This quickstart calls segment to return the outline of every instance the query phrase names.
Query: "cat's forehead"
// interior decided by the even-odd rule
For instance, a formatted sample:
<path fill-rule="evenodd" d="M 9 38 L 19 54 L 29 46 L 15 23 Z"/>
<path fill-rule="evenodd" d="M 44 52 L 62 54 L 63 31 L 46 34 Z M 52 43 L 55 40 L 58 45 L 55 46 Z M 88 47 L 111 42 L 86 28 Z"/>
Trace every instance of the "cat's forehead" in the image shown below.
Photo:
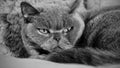
<path fill-rule="evenodd" d="M 34 21 L 36 26 L 39 27 L 42 27 L 50 29 L 54 29 L 58 30 L 64 28 L 62 27 L 67 27 L 72 26 L 72 21 L 69 14 L 65 13 L 61 13 L 57 11 L 51 11 L 47 12 L 44 12 L 39 15 L 35 17 L 34 17 L 33 21 Z M 36 24 L 37 24 L 38 25 L 36 25 Z"/>

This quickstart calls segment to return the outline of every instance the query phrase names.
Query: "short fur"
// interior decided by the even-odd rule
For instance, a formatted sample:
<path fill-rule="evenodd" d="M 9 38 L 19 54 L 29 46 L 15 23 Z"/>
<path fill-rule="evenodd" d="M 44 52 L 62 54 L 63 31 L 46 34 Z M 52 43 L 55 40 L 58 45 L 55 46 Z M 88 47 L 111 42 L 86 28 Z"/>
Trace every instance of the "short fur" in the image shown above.
<path fill-rule="evenodd" d="M 98 66 L 96 65 L 113 64 L 119 64 L 120 62 L 120 6 L 117 6 L 113 7 L 107 7 L 98 11 L 96 11 L 88 12 L 88 16 L 85 20 L 85 29 L 82 36 L 79 39 L 76 43 L 75 46 L 77 47 L 70 49 L 64 51 L 51 54 L 47 59 L 51 61 L 62 63 L 75 63 L 91 65 Z"/>
<path fill-rule="evenodd" d="M 12 53 L 13 56 L 21 58 L 25 58 L 32 57 L 38 58 L 42 57 L 40 55 L 48 54 L 53 52 L 57 52 L 68 49 L 73 48 L 75 43 L 79 37 L 80 36 L 82 35 L 82 30 L 83 32 L 84 26 L 80 24 L 82 23 L 83 25 L 83 22 L 79 16 L 79 15 L 75 13 L 74 10 L 76 8 L 77 4 L 74 6 L 75 3 L 73 3 L 71 10 L 67 11 L 60 7 L 55 5 L 54 6 L 50 6 L 43 8 L 36 8 L 28 3 L 26 2 L 21 2 L 20 6 L 21 8 L 21 13 L 19 14 L 9 14 L 5 16 L 4 21 L 7 25 L 5 29 L 4 35 L 3 38 L 5 44 Z M 48 30 L 45 32 L 44 34 L 44 30 Z M 77 0 L 74 2 L 78 2 L 78 0 Z M 76 16 L 74 15 L 76 14 Z M 77 23 L 74 23 L 75 22 Z M 49 33 L 46 33 L 47 32 Z"/>
<path fill-rule="evenodd" d="M 4 41 L 5 46 L 7 46 L 10 50 L 11 53 L 12 51 L 12 55 L 16 57 L 26 58 L 30 56 L 24 46 L 24 44 L 22 40 L 21 33 L 21 29 L 20 25 L 21 27 L 20 20 L 19 21 L 20 17 L 17 13 L 17 15 L 10 15 L 10 19 L 9 16 L 8 14 L 4 16 L 6 17 L 3 19 L 5 21 L 3 22 L 7 24 L 6 29 L 4 33 L 3 39 Z"/>

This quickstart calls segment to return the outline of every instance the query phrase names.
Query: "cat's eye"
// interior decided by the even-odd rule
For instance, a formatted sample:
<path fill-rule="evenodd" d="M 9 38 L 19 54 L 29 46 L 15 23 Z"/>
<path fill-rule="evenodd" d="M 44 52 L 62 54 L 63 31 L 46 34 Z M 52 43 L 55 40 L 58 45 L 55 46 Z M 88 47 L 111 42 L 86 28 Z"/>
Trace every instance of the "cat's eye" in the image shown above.
<path fill-rule="evenodd" d="M 63 33 L 67 33 L 71 31 L 73 28 L 74 27 L 69 27 L 64 29 L 63 28 Z"/>
<path fill-rule="evenodd" d="M 38 31 L 43 34 L 49 34 L 50 33 L 48 29 L 42 29 L 38 28 Z"/>

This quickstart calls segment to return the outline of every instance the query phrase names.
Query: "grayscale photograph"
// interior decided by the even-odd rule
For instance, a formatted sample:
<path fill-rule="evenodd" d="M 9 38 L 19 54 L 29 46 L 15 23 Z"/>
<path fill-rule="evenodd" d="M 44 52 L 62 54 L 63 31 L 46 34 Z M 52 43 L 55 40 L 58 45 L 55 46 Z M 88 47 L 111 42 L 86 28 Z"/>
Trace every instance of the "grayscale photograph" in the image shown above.
<path fill-rule="evenodd" d="M 120 0 L 0 0 L 0 68 L 120 68 Z"/>

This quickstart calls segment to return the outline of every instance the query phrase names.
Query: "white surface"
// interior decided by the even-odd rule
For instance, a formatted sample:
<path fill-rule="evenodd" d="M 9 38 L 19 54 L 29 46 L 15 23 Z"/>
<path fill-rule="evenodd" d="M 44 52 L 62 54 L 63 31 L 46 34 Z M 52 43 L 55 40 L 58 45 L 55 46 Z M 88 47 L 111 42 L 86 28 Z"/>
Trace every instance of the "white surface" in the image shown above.
<path fill-rule="evenodd" d="M 42 60 L 30 59 L 18 59 L 6 56 L 0 55 L 0 68 L 94 68 L 94 67 L 83 65 L 67 64 L 60 64 L 47 61 Z"/>

